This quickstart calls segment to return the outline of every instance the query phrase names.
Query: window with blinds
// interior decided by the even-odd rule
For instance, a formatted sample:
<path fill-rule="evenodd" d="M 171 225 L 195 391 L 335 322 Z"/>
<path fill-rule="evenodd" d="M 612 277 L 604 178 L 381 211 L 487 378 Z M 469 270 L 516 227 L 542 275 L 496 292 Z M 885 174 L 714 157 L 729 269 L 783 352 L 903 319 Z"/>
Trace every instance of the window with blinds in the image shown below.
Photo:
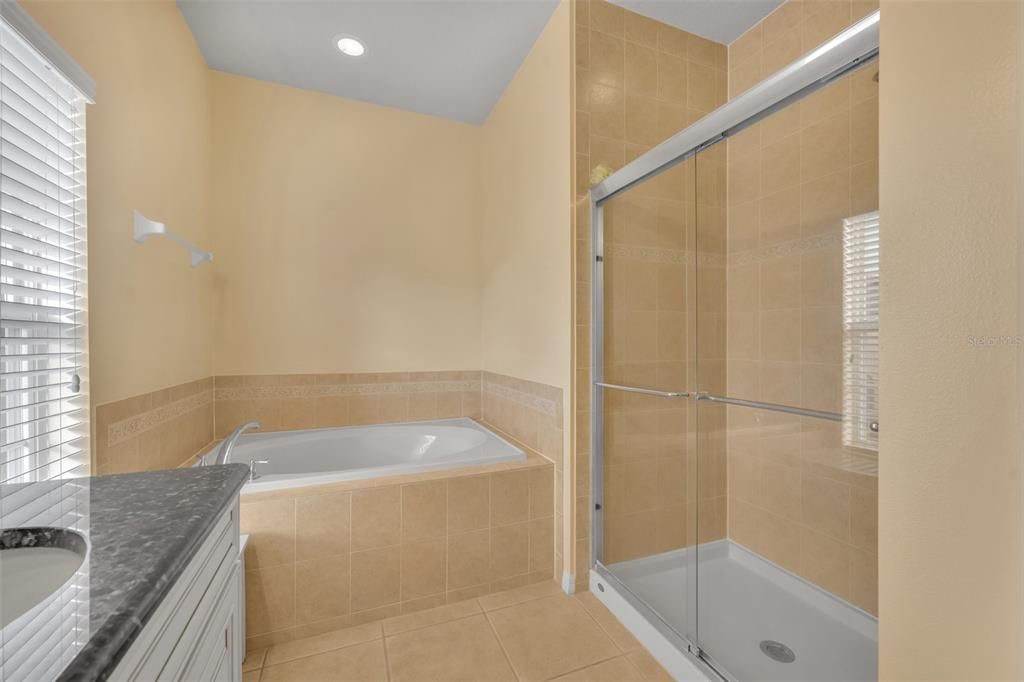
<path fill-rule="evenodd" d="M 0 483 L 39 481 L 87 474 L 89 461 L 89 420 L 86 319 L 86 245 L 85 108 L 89 98 L 65 75 L 68 71 L 45 53 L 66 57 L 16 5 L 6 2 L 0 22 L 0 449 Z"/>
<path fill-rule="evenodd" d="M 843 335 L 844 358 L 843 379 L 843 445 L 877 451 L 879 427 L 878 398 L 879 374 L 879 234 L 880 224 L 878 211 L 844 220 L 843 243 Z"/>

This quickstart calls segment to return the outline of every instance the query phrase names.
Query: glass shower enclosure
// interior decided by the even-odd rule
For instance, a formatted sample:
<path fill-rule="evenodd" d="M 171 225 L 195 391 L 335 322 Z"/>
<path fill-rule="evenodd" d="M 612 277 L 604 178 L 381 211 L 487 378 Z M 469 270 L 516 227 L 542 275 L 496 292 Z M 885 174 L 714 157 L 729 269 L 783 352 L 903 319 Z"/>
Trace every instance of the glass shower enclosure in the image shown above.
<path fill-rule="evenodd" d="M 878 265 L 877 150 L 878 12 L 874 13 L 612 175 L 591 191 L 593 260 L 592 343 L 592 587 L 613 592 L 661 643 L 698 661 L 706 672 L 726 679 L 865 680 L 877 678 L 876 562 Z"/>

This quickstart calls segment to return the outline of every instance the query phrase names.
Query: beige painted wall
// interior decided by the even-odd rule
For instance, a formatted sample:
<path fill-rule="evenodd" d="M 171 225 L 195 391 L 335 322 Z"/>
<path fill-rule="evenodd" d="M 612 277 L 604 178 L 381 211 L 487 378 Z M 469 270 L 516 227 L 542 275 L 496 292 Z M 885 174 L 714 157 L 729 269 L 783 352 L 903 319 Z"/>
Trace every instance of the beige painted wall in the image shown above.
<path fill-rule="evenodd" d="M 212 372 L 212 270 L 208 267 L 192 270 L 186 253 L 177 245 L 158 239 L 140 246 L 132 240 L 132 209 L 138 209 L 201 246 L 212 243 L 208 211 L 211 198 L 208 70 L 176 5 L 171 2 L 25 2 L 21 4 L 97 82 L 97 101 L 87 112 L 90 342 L 91 401 L 96 405 L 209 376 Z"/>
<path fill-rule="evenodd" d="M 216 286 L 215 358 L 217 374 L 450 370 L 479 367 L 479 127 L 220 73 L 212 72 L 214 151 Z"/>
<path fill-rule="evenodd" d="M 482 369 L 560 387 L 568 397 L 570 382 L 571 316 L 570 145 L 570 106 L 569 2 L 562 2 L 484 125 L 483 134 L 481 253 L 481 309 Z"/>
<path fill-rule="evenodd" d="M 971 337 L 1020 336 L 1022 126 L 1021 86 L 1024 82 L 1024 5 L 1016 2 L 912 2 L 882 0 L 880 150 L 881 214 L 888 227 L 882 234 L 882 348 L 881 359 L 880 596 L 881 678 L 886 679 L 1022 679 L 1024 561 L 1021 555 L 1021 476 L 1020 347 L 1014 344 L 972 345 Z"/>

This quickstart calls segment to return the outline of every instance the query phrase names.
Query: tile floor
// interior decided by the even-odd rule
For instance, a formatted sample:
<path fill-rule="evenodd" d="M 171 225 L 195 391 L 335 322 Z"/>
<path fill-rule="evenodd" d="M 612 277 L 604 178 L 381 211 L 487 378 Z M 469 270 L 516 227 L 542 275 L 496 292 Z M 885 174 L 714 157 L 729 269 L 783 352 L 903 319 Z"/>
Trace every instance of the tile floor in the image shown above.
<path fill-rule="evenodd" d="M 636 640 L 589 591 L 569 597 L 553 582 L 545 582 L 385 620 L 277 645 L 249 653 L 243 665 L 243 682 L 295 682 L 375 680 L 395 682 L 466 682 L 542 680 L 636 682 L 672 679 Z"/>

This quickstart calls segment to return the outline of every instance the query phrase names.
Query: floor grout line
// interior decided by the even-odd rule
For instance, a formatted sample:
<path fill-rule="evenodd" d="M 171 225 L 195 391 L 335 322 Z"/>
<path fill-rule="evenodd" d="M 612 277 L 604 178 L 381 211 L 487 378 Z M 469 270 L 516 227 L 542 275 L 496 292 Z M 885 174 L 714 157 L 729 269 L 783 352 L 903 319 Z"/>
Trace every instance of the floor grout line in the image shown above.
<path fill-rule="evenodd" d="M 577 598 L 575 594 L 569 598 L 577 602 L 587 615 L 596 623 L 598 627 L 612 643 L 621 652 L 621 656 L 630 653 L 620 645 L 611 634 L 593 614 L 581 600 Z M 620 621 L 616 618 L 616 621 L 622 625 Z M 615 616 L 609 612 L 609 613 L 614 619 Z M 582 593 L 575 593 L 580 594 Z"/>
<path fill-rule="evenodd" d="M 492 621 L 488 612 L 484 611 L 483 614 L 488 625 L 498 644 L 509 667 L 513 674 L 520 682 L 524 682 L 524 678 L 518 671 L 512 661 L 499 634 Z"/>
<path fill-rule="evenodd" d="M 308 654 L 277 663 L 268 665 L 267 661 L 269 657 L 271 647 L 267 647 L 267 652 L 263 659 L 263 664 L 260 669 L 262 671 L 269 667 L 276 667 L 300 660 L 338 651 L 363 644 L 367 644 L 384 638 L 382 622 L 375 623 L 378 627 L 379 636 L 366 640 L 358 641 L 322 650 L 315 653 Z M 336 632 L 339 632 L 350 628 L 344 628 L 340 630 L 330 631 L 304 638 L 283 642 L 280 644 L 287 644 L 304 640 L 305 639 L 311 639 Z M 351 628 L 362 627 L 358 625 Z"/>
<path fill-rule="evenodd" d="M 408 633 L 415 632 L 432 627 L 449 624 L 477 616 L 482 615 L 483 610 L 450 619 L 427 624 L 393 633 L 384 635 L 384 639 L 391 637 L 395 637 L 404 635 Z"/>
<path fill-rule="evenodd" d="M 388 655 L 387 638 L 383 632 L 383 625 L 381 625 L 381 631 L 382 635 L 381 639 L 385 665 L 385 673 L 387 681 L 390 682 L 391 676 L 390 660 Z"/>
<path fill-rule="evenodd" d="M 551 678 L 544 682 L 553 682 L 566 676 L 606 662 L 622 658 L 628 660 L 628 657 L 622 653 L 617 654 L 617 655 L 595 661 L 567 671 L 559 674 L 555 677 Z M 632 662 L 628 663 L 632 666 Z"/>

